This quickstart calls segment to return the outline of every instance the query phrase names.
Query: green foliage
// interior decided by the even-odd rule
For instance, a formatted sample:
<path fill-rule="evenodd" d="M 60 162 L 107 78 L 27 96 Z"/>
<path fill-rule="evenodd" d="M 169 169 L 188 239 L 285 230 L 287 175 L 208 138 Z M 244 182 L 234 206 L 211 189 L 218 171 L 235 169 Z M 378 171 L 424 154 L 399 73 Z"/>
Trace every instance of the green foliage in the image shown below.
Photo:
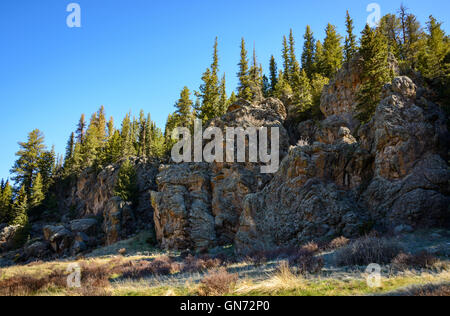
<path fill-rule="evenodd" d="M 29 236 L 30 226 L 28 218 L 28 203 L 27 194 L 24 186 L 23 185 L 17 194 L 12 209 L 12 214 L 11 218 L 10 225 L 17 225 L 21 228 L 16 232 L 13 242 L 16 249 L 24 245 L 27 240 Z"/>
<path fill-rule="evenodd" d="M 276 86 L 278 82 L 277 65 L 277 64 L 273 55 L 272 54 L 270 61 L 270 90 L 269 95 L 272 96 L 273 96 L 276 89 Z"/>
<path fill-rule="evenodd" d="M 313 119 L 318 120 L 322 119 L 323 114 L 321 113 L 320 108 L 320 101 L 322 93 L 324 86 L 328 84 L 329 83 L 329 79 L 317 73 L 315 73 L 311 81 L 312 106 L 311 114 L 312 118 Z"/>
<path fill-rule="evenodd" d="M 296 108 L 296 117 L 302 121 L 307 119 L 310 117 L 313 103 L 311 86 L 307 75 L 305 70 L 300 71 L 293 74 L 292 80 L 295 88 L 293 90 L 293 102 Z"/>
<path fill-rule="evenodd" d="M 346 17 L 346 27 L 347 33 L 345 38 L 344 53 L 344 57 L 346 62 L 348 62 L 352 59 L 355 54 L 357 50 L 356 36 L 355 36 L 353 32 L 354 30 L 354 23 L 350 16 L 348 11 L 347 10 Z"/>
<path fill-rule="evenodd" d="M 39 171 L 39 167 L 42 155 L 45 149 L 44 140 L 44 135 L 37 129 L 28 134 L 28 142 L 19 142 L 20 150 L 16 153 L 17 159 L 11 171 L 13 175 L 13 179 L 18 186 L 23 186 L 25 191 L 29 194 L 32 183 L 35 176 Z"/>
<path fill-rule="evenodd" d="M 1 188 L 0 193 L 0 223 L 6 223 L 10 221 L 11 213 L 12 202 L 13 192 L 12 188 L 8 180 L 6 183 L 2 180 Z"/>
<path fill-rule="evenodd" d="M 38 173 L 33 182 L 33 184 L 31 190 L 29 205 L 31 209 L 39 206 L 44 199 L 45 197 L 44 193 L 43 180 L 41 174 L 42 173 Z"/>
<path fill-rule="evenodd" d="M 378 31 L 371 29 L 369 25 L 367 25 L 362 33 L 360 52 L 363 61 L 362 70 L 362 84 L 358 94 L 358 117 L 360 121 L 364 123 L 369 121 L 373 115 L 381 97 L 381 90 L 384 84 L 388 82 L 392 79 L 387 59 L 388 55 L 388 49 L 384 36 Z"/>
<path fill-rule="evenodd" d="M 309 25 L 308 24 L 304 37 L 304 41 L 305 39 L 304 46 L 302 56 L 302 66 L 306 73 L 308 77 L 308 78 L 312 78 L 312 76 L 315 70 L 314 62 L 315 52 L 315 47 L 316 43 L 313 34 Z"/>
<path fill-rule="evenodd" d="M 137 176 L 135 168 L 131 163 L 129 159 L 128 159 L 123 162 L 120 168 L 116 185 L 114 191 L 115 196 L 121 197 L 124 201 L 128 202 L 132 202 L 135 207 L 138 201 L 138 193 Z"/>
<path fill-rule="evenodd" d="M 343 60 L 343 52 L 341 44 L 341 36 L 337 33 L 335 25 L 328 24 L 325 31 L 326 35 L 323 45 L 323 59 L 321 67 L 321 74 L 326 77 L 330 78 L 334 76 L 341 67 Z"/>
<path fill-rule="evenodd" d="M 252 91 L 250 86 L 251 82 L 250 79 L 248 62 L 247 55 L 247 51 L 245 47 L 245 41 L 243 37 L 240 45 L 241 51 L 240 55 L 241 57 L 239 65 L 239 71 L 237 75 L 239 79 L 238 92 L 238 98 L 245 99 L 243 100 L 251 101 L 253 97 Z"/>

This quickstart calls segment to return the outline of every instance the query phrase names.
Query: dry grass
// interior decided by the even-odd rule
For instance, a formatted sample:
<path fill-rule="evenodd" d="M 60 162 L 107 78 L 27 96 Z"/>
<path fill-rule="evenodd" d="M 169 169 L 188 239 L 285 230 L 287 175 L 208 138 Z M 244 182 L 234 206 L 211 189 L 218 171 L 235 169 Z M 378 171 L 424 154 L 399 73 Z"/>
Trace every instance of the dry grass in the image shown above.
<path fill-rule="evenodd" d="M 350 242 L 350 240 L 344 237 L 339 237 L 337 238 L 336 238 L 330 242 L 327 248 L 331 250 L 335 250 L 343 247 L 348 245 Z"/>
<path fill-rule="evenodd" d="M 389 264 L 395 257 L 401 253 L 402 249 L 398 243 L 386 239 L 374 237 L 364 237 L 353 241 L 353 242 L 337 251 L 335 259 L 338 266 L 362 266 L 374 263 L 379 264 Z"/>
<path fill-rule="evenodd" d="M 222 296 L 229 293 L 238 280 L 238 274 L 229 274 L 225 268 L 221 268 L 218 270 L 212 272 L 203 278 L 200 285 L 198 289 L 198 295 L 203 296 Z"/>

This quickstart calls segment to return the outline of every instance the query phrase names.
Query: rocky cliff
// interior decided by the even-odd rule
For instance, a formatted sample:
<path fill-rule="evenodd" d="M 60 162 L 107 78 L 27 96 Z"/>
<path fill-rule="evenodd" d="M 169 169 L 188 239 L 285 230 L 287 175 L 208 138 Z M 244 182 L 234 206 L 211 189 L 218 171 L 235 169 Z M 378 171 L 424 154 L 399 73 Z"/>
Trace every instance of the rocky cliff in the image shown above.
<path fill-rule="evenodd" d="M 356 94 L 360 85 L 358 62 L 356 60 L 344 67 L 323 91 L 320 107 L 326 119 L 320 122 L 306 121 L 292 127 L 282 102 L 272 98 L 259 98 L 252 103 L 241 100 L 231 106 L 225 115 L 210 122 L 207 127 L 219 127 L 223 132 L 228 127 L 278 127 L 280 131 L 280 169 L 274 174 L 261 173 L 261 163 L 185 163 L 181 164 L 152 162 L 140 159 L 133 160 L 138 175 L 139 203 L 133 207 L 113 194 L 120 165 L 109 166 L 100 172 L 86 171 L 77 178 L 59 187 L 56 193 L 61 217 L 58 222 L 49 223 L 36 222 L 33 226 L 33 240 L 28 243 L 23 252 L 29 257 L 82 253 L 98 246 L 112 244 L 141 230 L 154 231 L 159 246 L 164 249 L 191 250 L 200 251 L 220 245 L 234 244 L 238 253 L 302 243 L 312 240 L 330 239 L 339 236 L 353 237 L 375 230 L 379 232 L 410 230 L 423 227 L 448 226 L 450 221 L 450 170 L 448 165 L 449 139 L 445 118 L 439 107 L 426 99 L 426 91 L 407 77 L 398 77 L 383 88 L 382 98 L 371 121 L 363 126 L 354 118 L 356 113 Z M 15 233 L 15 228 L 0 226 L 0 250 L 7 250 L 8 242 Z M 298 144 L 289 148 L 289 142 Z"/>

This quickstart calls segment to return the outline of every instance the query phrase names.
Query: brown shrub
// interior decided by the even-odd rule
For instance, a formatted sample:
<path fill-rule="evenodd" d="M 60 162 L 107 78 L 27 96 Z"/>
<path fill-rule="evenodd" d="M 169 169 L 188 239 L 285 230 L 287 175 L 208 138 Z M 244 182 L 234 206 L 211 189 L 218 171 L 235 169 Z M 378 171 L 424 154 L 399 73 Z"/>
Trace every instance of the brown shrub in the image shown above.
<path fill-rule="evenodd" d="M 312 253 L 314 254 L 319 252 L 320 250 L 320 249 L 319 245 L 315 242 L 309 242 L 301 247 L 301 250 L 305 252 Z"/>
<path fill-rule="evenodd" d="M 383 238 L 371 237 L 364 237 L 354 241 L 336 252 L 335 261 L 338 266 L 362 266 L 372 264 L 370 263 L 385 264 L 390 263 L 392 259 L 396 257 L 402 250 L 400 246 L 396 243 Z"/>
<path fill-rule="evenodd" d="M 422 286 L 414 287 L 413 287 L 407 290 L 401 292 L 395 293 L 392 295 L 399 296 L 406 296 L 429 297 L 446 297 L 450 296 L 450 283 L 447 283 L 443 284 L 436 285 L 432 284 Z"/>
<path fill-rule="evenodd" d="M 28 296 L 33 294 L 37 292 L 49 284 L 47 282 L 44 278 L 35 278 L 27 276 L 16 276 L 5 280 L 0 281 L 0 296 Z"/>
<path fill-rule="evenodd" d="M 198 292 L 199 296 L 222 296 L 229 293 L 234 285 L 235 285 L 238 279 L 237 274 L 229 274 L 225 268 L 222 268 L 218 270 L 211 273 L 203 278 L 199 287 Z"/>
<path fill-rule="evenodd" d="M 424 251 L 414 255 L 410 254 L 401 253 L 395 257 L 392 261 L 392 263 L 395 267 L 399 269 L 416 268 L 430 268 L 438 262 L 438 259 L 432 254 L 427 251 Z"/>
<path fill-rule="evenodd" d="M 335 250 L 343 247 L 348 245 L 350 241 L 350 240 L 344 237 L 339 237 L 337 238 L 336 238 L 330 242 L 327 248 L 331 250 Z"/>
<path fill-rule="evenodd" d="M 188 255 L 185 259 L 183 263 L 181 268 L 182 272 L 188 272 L 192 273 L 199 272 L 203 272 L 212 269 L 220 267 L 223 263 L 221 259 L 217 258 L 213 258 L 206 256 L 205 256 L 198 258 L 191 255 Z"/>
<path fill-rule="evenodd" d="M 122 266 L 120 272 L 124 278 L 138 279 L 152 275 L 168 275 L 172 273 L 177 272 L 180 270 L 179 264 L 173 262 L 171 258 L 167 256 L 161 256 L 156 258 L 152 261 L 143 260 L 135 262 L 130 262 Z"/>
<path fill-rule="evenodd" d="M 306 247 L 308 248 L 303 248 L 298 251 L 292 255 L 288 259 L 290 268 L 291 266 L 295 271 L 300 274 L 312 274 L 319 273 L 322 269 L 324 265 L 323 259 L 319 257 L 315 256 L 314 248 L 310 247 Z"/>

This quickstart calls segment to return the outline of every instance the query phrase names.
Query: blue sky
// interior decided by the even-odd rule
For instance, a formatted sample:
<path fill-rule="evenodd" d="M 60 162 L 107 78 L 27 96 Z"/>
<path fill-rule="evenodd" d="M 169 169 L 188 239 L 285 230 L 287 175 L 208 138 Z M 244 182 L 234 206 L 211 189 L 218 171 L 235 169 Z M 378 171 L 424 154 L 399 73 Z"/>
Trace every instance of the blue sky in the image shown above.
<path fill-rule="evenodd" d="M 0 94 L 1 124 L 4 136 L 0 140 L 0 178 L 7 178 L 18 148 L 17 142 L 25 140 L 29 131 L 38 128 L 44 132 L 47 146 L 55 145 L 57 152 L 63 153 L 69 135 L 74 129 L 82 112 L 88 117 L 103 104 L 109 116 L 113 115 L 117 126 L 130 109 L 136 116 L 141 108 L 150 113 L 158 126 L 163 127 L 183 86 L 187 85 L 192 90 L 198 89 L 202 73 L 210 63 L 214 37 L 219 36 L 220 70 L 226 73 L 229 93 L 235 88 L 240 38 L 245 37 L 250 52 L 255 43 L 258 57 L 266 70 L 271 53 L 280 61 L 281 37 L 293 28 L 299 52 L 303 44 L 303 35 L 306 25 L 310 24 L 317 39 L 323 39 L 325 26 L 329 22 L 337 25 L 340 33 L 344 34 L 344 19 L 347 8 L 354 19 L 357 33 L 361 31 L 369 14 L 366 10 L 367 5 L 375 1 L 350 0 L 346 1 L 324 0 L 309 1 L 293 0 L 175 0 L 1 0 L 0 5 L 0 31 L 2 43 L 0 50 Z M 448 34 L 449 28 L 450 1 L 446 0 L 403 0 L 404 4 L 424 23 L 430 13 L 442 21 Z M 82 28 L 68 28 L 66 24 L 66 6 L 73 1 L 81 6 Z M 402 0 L 379 1 L 382 13 L 396 12 Z"/>

